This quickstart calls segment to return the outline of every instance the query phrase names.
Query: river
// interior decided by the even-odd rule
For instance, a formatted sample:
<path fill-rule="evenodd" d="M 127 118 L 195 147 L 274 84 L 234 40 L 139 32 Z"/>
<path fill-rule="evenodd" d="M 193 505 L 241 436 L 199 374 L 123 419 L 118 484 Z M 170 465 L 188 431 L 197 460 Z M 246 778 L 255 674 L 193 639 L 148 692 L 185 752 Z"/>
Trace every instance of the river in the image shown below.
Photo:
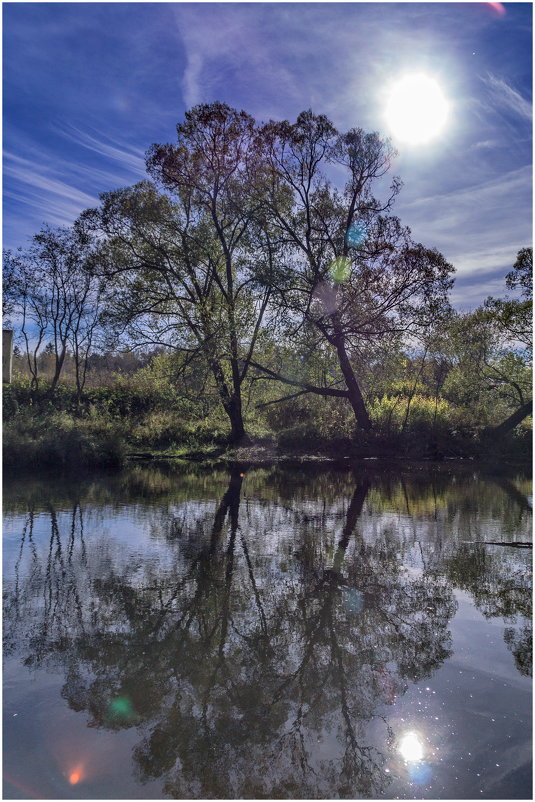
<path fill-rule="evenodd" d="M 513 545 L 531 542 L 531 484 L 523 474 L 494 475 L 471 465 L 391 467 L 370 459 L 348 469 L 310 465 L 251 467 L 244 464 L 210 470 L 175 464 L 135 465 L 118 476 L 7 479 L 4 488 L 4 798 L 105 799 L 200 798 L 531 799 L 531 549 Z"/>

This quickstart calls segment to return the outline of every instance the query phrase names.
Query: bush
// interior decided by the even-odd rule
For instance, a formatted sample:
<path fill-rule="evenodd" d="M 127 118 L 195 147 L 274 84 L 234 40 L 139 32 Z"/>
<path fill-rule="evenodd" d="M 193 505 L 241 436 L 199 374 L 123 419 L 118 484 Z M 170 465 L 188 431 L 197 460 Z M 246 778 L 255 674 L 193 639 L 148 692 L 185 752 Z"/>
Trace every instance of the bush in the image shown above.
<path fill-rule="evenodd" d="M 24 468 L 45 467 L 50 470 L 82 469 L 99 467 L 120 468 L 124 461 L 124 441 L 121 432 L 107 425 L 76 421 L 63 411 L 44 416 L 38 415 L 20 415 L 4 427 L 3 448 L 4 466 Z"/>
<path fill-rule="evenodd" d="M 370 407 L 370 417 L 376 429 L 385 433 L 398 433 L 406 431 L 415 433 L 423 431 L 446 431 L 452 423 L 453 407 L 443 398 L 434 399 L 417 394 L 410 401 L 407 397 L 397 396 L 384 396 L 373 401 Z"/>
<path fill-rule="evenodd" d="M 278 435 L 278 440 L 279 446 L 285 448 L 290 447 L 290 448 L 302 446 L 318 446 L 322 439 L 316 430 L 312 427 L 310 423 L 306 422 L 283 430 Z"/>

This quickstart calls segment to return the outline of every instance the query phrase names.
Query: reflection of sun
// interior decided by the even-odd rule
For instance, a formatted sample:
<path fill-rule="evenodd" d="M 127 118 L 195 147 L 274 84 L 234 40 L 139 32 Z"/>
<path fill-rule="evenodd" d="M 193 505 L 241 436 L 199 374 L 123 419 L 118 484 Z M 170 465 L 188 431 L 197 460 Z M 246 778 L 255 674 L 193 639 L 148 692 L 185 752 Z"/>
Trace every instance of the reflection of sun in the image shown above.
<path fill-rule="evenodd" d="M 432 78 L 423 74 L 412 74 L 404 77 L 392 85 L 388 97 L 385 113 L 387 123 L 394 137 L 409 144 L 420 144 L 428 142 L 439 134 L 446 122 L 448 114 L 448 103 L 438 83 Z"/>
<path fill-rule="evenodd" d="M 413 732 L 408 732 L 400 740 L 398 749 L 402 757 L 408 762 L 417 762 L 422 760 L 423 756 L 423 745 L 417 733 Z"/>

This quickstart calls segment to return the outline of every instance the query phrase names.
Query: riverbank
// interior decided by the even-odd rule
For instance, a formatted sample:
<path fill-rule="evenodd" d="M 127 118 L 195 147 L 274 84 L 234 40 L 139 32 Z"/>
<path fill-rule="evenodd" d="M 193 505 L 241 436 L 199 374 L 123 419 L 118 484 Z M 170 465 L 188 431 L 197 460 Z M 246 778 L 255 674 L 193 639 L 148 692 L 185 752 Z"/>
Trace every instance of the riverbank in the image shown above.
<path fill-rule="evenodd" d="M 246 424 L 251 440 L 238 446 L 229 444 L 228 431 L 223 422 L 213 417 L 188 419 L 180 410 L 152 408 L 145 397 L 92 391 L 85 400 L 85 405 L 79 406 L 64 388 L 52 398 L 44 392 L 34 398 L 29 392 L 24 396 L 20 388 L 10 388 L 4 395 L 3 463 L 5 470 L 38 470 L 60 472 L 100 469 L 117 471 L 131 461 L 164 460 L 214 464 L 241 461 L 257 465 L 281 462 L 349 462 L 363 459 L 443 461 L 466 460 L 531 464 L 531 419 L 526 419 L 514 429 L 497 438 L 483 427 L 456 419 L 439 421 L 433 416 L 416 416 L 403 427 L 377 420 L 371 432 L 356 430 L 343 422 L 338 427 L 321 425 L 321 421 L 279 430 L 270 430 L 262 419 L 251 418 Z"/>
<path fill-rule="evenodd" d="M 492 443 L 482 440 L 473 442 L 461 449 L 456 442 L 450 442 L 450 448 L 440 450 L 430 448 L 428 443 L 410 438 L 398 439 L 388 442 L 378 434 L 368 434 L 366 443 L 342 439 L 335 441 L 300 441 L 289 446 L 281 444 L 277 439 L 264 439 L 239 447 L 222 444 L 202 443 L 192 447 L 188 445 L 181 448 L 134 450 L 113 433 L 107 438 L 105 433 L 72 428 L 68 431 L 45 430 L 40 437 L 8 438 L 4 440 L 4 472 L 34 471 L 57 473 L 101 470 L 119 472 L 129 465 L 153 463 L 162 464 L 170 463 L 208 467 L 221 467 L 240 462 L 252 468 L 274 465 L 298 466 L 315 464 L 320 465 L 350 466 L 358 462 L 393 467 L 416 463 L 423 465 L 446 466 L 453 464 L 468 465 L 481 464 L 495 467 L 520 466 L 528 469 L 531 464 L 531 443 L 514 435 Z"/>

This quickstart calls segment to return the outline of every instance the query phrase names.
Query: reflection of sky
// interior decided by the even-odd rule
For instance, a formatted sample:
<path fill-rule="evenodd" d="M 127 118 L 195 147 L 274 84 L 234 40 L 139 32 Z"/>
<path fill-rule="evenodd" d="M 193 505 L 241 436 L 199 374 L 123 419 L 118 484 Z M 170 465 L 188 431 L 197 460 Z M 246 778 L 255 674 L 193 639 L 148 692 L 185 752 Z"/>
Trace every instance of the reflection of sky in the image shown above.
<path fill-rule="evenodd" d="M 473 606 L 467 594 L 456 592 L 459 606 L 450 626 L 453 639 L 453 655 L 429 678 L 409 687 L 406 694 L 397 698 L 394 706 L 387 709 L 390 724 L 400 744 L 406 735 L 416 733 L 424 752 L 421 760 L 391 759 L 386 768 L 393 779 L 392 796 L 407 796 L 407 789 L 413 787 L 415 798 L 424 793 L 425 798 L 523 798 L 531 772 L 531 679 L 522 676 L 515 670 L 503 640 L 503 622 L 485 619 Z"/>

